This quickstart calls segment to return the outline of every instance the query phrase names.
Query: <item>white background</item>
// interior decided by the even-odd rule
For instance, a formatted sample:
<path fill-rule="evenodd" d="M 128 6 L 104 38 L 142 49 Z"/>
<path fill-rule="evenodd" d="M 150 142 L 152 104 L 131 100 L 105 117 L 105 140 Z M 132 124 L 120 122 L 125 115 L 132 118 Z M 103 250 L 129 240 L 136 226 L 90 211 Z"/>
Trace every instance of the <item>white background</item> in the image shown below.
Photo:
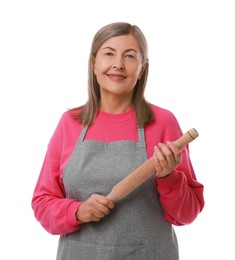
<path fill-rule="evenodd" d="M 58 237 L 48 234 L 35 219 L 31 207 L 32 193 L 37 180 L 48 142 L 62 113 L 68 108 L 83 104 L 87 97 L 87 63 L 92 37 L 100 27 L 110 22 L 125 21 L 138 25 L 145 34 L 149 43 L 150 71 L 146 97 L 149 101 L 172 111 L 178 119 L 184 132 L 194 126 L 201 135 L 190 146 L 191 156 L 198 180 L 205 185 L 205 209 L 191 225 L 176 228 L 179 242 L 181 260 L 235 259 L 234 244 L 234 222 L 235 218 L 234 207 L 234 122 L 235 52 L 235 9 L 232 0 L 164 1 L 121 0 L 117 1 L 79 1 L 23 0 L 19 1 L 3 0 L 0 4 L 0 102 L 1 123 L 0 132 L 1 170 L 1 212 L 0 216 L 1 234 L 1 241 L 0 259 L 55 260 Z"/>

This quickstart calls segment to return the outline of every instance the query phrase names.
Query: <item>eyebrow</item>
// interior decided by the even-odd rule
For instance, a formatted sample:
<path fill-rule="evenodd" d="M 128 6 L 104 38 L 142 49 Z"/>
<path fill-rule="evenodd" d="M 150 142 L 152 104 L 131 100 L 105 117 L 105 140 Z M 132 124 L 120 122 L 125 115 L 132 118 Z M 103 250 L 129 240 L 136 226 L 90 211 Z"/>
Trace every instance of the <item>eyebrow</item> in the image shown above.
<path fill-rule="evenodd" d="M 135 49 L 131 48 L 128 49 L 123 52 L 126 52 L 133 51 L 137 53 L 137 51 Z M 114 51 L 115 51 L 115 49 L 111 47 L 107 46 L 107 47 L 102 48 L 103 50 L 108 49 Z"/>

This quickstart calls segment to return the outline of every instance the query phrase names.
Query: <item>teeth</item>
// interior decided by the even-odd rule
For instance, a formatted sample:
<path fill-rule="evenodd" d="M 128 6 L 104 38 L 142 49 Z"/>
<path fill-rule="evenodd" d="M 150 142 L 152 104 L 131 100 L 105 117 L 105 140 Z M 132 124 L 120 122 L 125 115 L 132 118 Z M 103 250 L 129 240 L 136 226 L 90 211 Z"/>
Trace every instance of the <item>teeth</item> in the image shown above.
<path fill-rule="evenodd" d="M 121 76 L 117 76 L 111 75 L 110 77 L 113 79 L 123 79 L 125 77 Z"/>

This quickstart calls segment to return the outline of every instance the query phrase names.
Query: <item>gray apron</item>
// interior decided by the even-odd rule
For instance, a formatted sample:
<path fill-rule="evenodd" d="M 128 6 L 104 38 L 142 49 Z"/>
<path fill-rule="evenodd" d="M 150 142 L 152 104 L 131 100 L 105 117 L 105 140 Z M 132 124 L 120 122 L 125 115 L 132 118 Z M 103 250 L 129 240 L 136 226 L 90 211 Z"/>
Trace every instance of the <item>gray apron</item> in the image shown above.
<path fill-rule="evenodd" d="M 116 203 L 115 208 L 111 210 L 110 214 L 102 219 L 98 222 L 85 223 L 78 231 L 60 237 L 57 256 L 57 260 L 163 260 L 178 260 L 178 248 L 177 241 L 173 227 L 164 219 L 162 207 L 161 207 L 154 177 L 152 177 L 122 200 Z M 91 140 L 84 140 L 87 128 L 83 128 L 80 135 L 73 152 L 64 170 L 62 177 L 66 192 L 67 197 L 80 201 L 85 201 L 92 193 L 107 195 L 116 184 L 134 170 L 147 159 L 144 134 L 144 128 L 138 127 L 138 142 L 128 141 L 103 142 Z"/>

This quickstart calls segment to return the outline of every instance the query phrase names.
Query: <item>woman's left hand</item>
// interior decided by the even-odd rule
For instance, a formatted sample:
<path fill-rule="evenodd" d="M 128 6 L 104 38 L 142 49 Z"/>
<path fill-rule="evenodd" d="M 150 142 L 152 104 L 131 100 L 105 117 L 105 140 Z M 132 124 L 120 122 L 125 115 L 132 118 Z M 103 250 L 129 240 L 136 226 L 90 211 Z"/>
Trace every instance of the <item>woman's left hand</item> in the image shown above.
<path fill-rule="evenodd" d="M 182 158 L 181 150 L 173 143 L 171 142 L 167 142 L 167 144 L 159 143 L 158 146 L 155 146 L 154 149 L 155 165 L 156 172 L 156 176 L 160 178 L 166 177 L 168 175 L 180 164 L 181 164 Z"/>

